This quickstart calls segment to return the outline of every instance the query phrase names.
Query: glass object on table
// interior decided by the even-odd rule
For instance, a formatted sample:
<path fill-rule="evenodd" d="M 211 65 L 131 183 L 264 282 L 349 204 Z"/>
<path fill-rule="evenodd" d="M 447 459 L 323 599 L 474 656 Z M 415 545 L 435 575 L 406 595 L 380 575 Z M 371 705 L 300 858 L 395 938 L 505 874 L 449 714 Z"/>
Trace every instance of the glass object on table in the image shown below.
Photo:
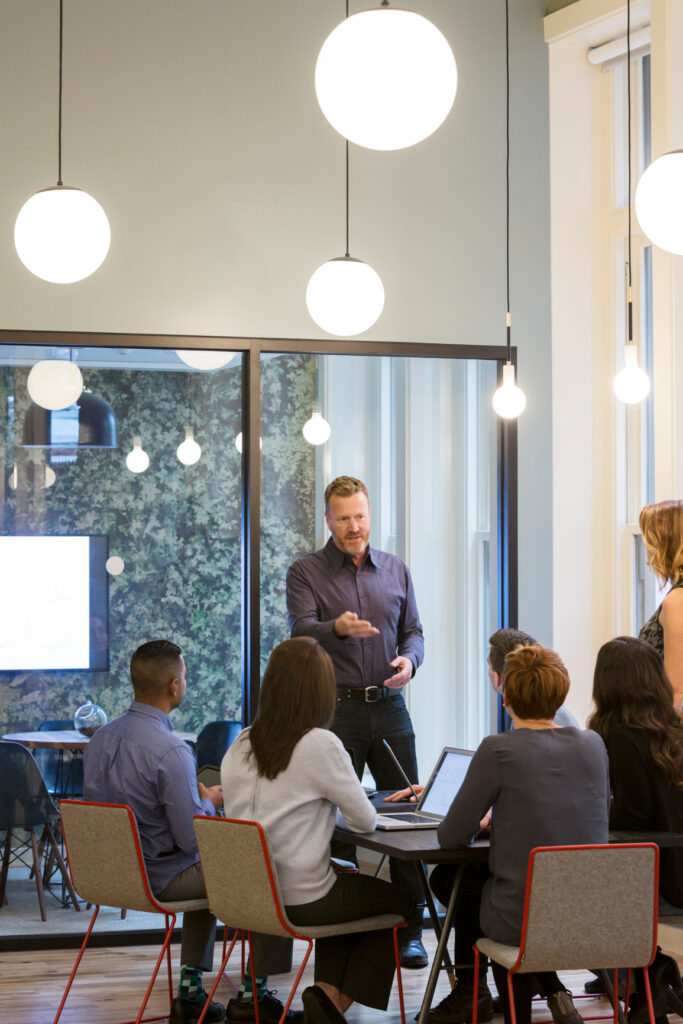
<path fill-rule="evenodd" d="M 99 727 L 107 722 L 107 716 L 104 710 L 90 699 L 76 710 L 74 717 L 74 728 L 83 735 L 89 737 L 93 735 Z"/>

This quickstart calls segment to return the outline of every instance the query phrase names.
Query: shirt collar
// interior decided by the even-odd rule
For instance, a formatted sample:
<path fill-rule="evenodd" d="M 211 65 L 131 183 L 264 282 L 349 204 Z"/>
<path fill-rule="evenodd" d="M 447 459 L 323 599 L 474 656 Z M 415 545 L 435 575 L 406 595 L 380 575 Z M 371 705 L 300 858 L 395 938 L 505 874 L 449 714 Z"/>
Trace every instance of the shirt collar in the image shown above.
<path fill-rule="evenodd" d="M 155 719 L 166 728 L 169 732 L 173 732 L 173 723 L 169 716 L 162 710 L 153 706 L 149 705 L 133 700 L 128 710 L 134 713 L 148 716 Z"/>
<path fill-rule="evenodd" d="M 336 547 L 332 538 L 330 537 L 324 549 L 324 553 L 333 570 L 337 572 L 347 565 L 355 566 L 351 557 Z M 361 567 L 367 564 L 371 565 L 375 568 L 379 568 L 379 562 L 377 556 L 379 553 L 369 545 L 365 559 L 361 564 Z"/>

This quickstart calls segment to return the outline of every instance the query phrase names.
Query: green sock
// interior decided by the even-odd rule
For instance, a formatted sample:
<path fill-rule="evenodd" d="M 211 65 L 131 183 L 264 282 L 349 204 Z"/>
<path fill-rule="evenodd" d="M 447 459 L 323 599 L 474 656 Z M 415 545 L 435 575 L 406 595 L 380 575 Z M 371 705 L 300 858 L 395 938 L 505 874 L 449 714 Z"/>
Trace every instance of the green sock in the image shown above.
<path fill-rule="evenodd" d="M 242 1002 L 249 1002 L 253 1001 L 253 990 L 251 973 L 248 968 L 243 977 L 238 994 L 238 1000 Z M 267 976 L 263 977 L 256 975 L 257 998 L 261 998 L 266 994 L 267 988 Z"/>
<path fill-rule="evenodd" d="M 199 1000 L 203 994 L 202 976 L 203 974 L 202 969 L 190 964 L 181 964 L 178 994 L 181 998 L 191 1000 Z"/>

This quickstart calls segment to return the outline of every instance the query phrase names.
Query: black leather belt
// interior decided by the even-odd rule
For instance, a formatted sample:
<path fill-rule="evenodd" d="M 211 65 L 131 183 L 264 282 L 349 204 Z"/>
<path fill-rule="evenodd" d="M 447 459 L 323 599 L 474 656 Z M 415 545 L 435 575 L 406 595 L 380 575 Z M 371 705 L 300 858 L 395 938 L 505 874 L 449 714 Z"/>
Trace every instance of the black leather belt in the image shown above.
<path fill-rule="evenodd" d="M 371 685 L 367 687 L 337 687 L 337 702 L 346 701 L 352 701 L 370 703 L 374 703 L 392 695 L 394 691 L 387 687 Z"/>

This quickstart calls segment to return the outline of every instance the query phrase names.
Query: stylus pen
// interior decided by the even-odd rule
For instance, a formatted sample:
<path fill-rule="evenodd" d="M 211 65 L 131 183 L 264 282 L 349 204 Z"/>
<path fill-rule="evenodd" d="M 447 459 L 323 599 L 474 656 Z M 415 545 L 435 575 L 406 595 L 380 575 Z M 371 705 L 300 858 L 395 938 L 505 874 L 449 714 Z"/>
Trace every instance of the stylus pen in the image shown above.
<path fill-rule="evenodd" d="M 385 738 L 381 740 L 390 754 L 410 790 L 415 798 L 415 800 L 419 802 L 419 798 L 416 792 L 392 749 Z"/>

